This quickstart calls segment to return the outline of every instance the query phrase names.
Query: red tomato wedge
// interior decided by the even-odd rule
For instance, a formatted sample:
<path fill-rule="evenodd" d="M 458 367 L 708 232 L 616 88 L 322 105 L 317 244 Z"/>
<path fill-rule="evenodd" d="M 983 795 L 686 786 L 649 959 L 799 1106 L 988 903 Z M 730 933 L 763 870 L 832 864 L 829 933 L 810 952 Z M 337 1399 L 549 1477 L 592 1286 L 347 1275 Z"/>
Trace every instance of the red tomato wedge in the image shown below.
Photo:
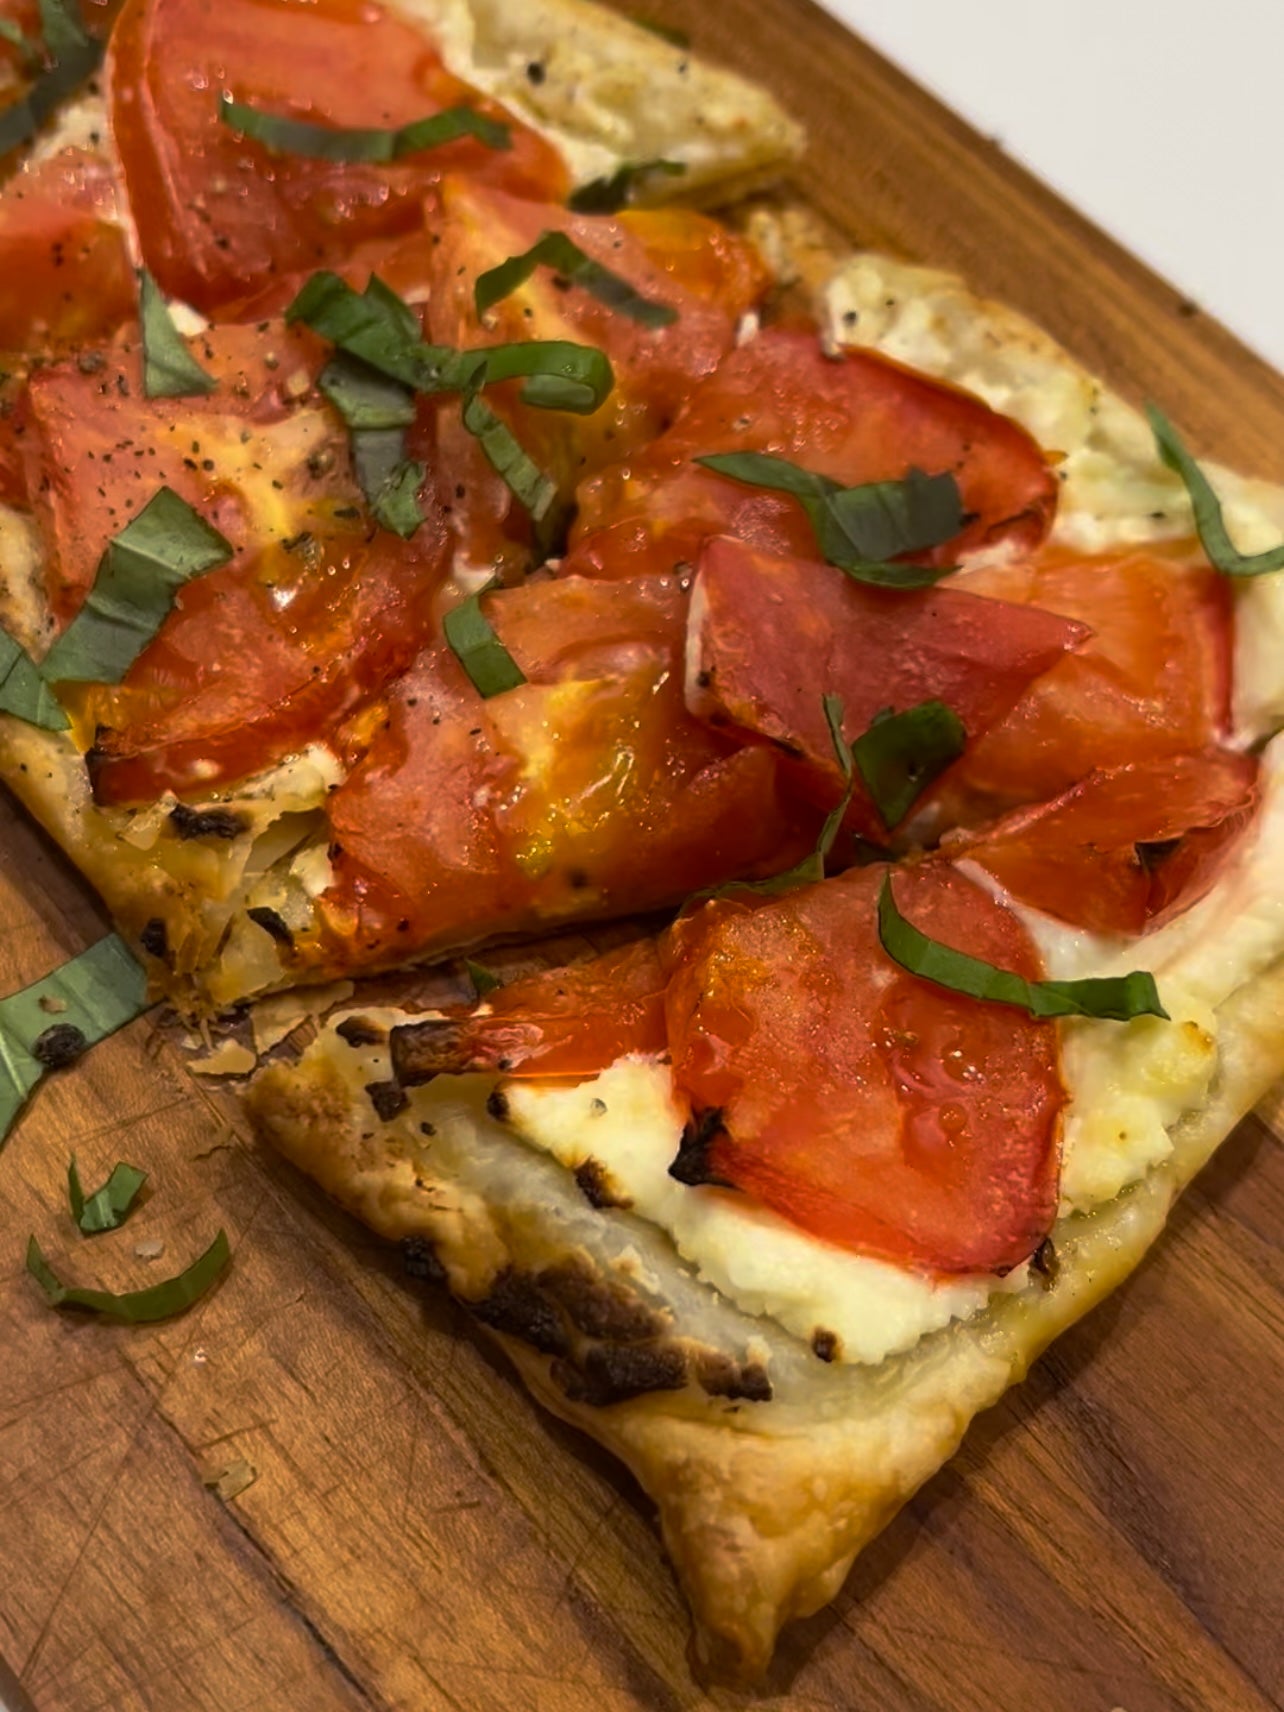
<path fill-rule="evenodd" d="M 79 609 L 107 545 L 164 484 L 174 489 L 237 547 L 247 551 L 296 535 L 313 524 L 305 512 L 360 503 L 360 497 L 349 469 L 346 431 L 312 386 L 327 356 L 320 343 L 304 330 L 273 324 L 214 328 L 189 343 L 193 355 L 220 385 L 204 396 L 148 399 L 143 395 L 141 349 L 133 329 L 110 346 L 33 371 L 19 402 L 14 427 L 25 466 L 27 492 L 45 543 L 47 591 L 55 617 L 64 625 Z"/>
<path fill-rule="evenodd" d="M 666 1049 L 664 998 L 666 980 L 653 939 L 645 939 L 577 965 L 542 972 L 500 987 L 475 1008 L 453 1007 L 434 1018 L 393 1030 L 392 1063 L 397 1080 L 411 1085 L 443 1072 L 498 1071 L 514 1076 L 582 1076 L 595 1074 L 628 1052 L 661 1053 Z"/>
<path fill-rule="evenodd" d="M 766 290 L 767 272 L 751 247 L 712 220 L 692 211 L 633 212 L 613 218 L 574 214 L 562 208 L 525 201 L 471 181 L 446 181 L 426 319 L 432 341 L 467 348 L 530 340 L 563 340 L 595 346 L 608 354 L 616 382 L 604 405 L 588 416 L 522 405 L 515 384 L 487 395 L 542 470 L 554 477 L 565 502 L 584 477 L 643 446 L 667 425 L 673 406 L 731 350 L 738 321 Z M 473 563 L 498 562 L 529 534 L 523 511 L 461 423 L 457 401 L 442 407 L 438 433 L 439 492 L 453 507 L 453 526 Z M 473 290 L 478 276 L 531 248 L 546 232 L 564 233 L 590 259 L 625 281 L 648 303 L 672 311 L 675 317 L 664 326 L 647 326 L 621 308 L 611 308 L 584 286 L 543 266 L 478 321 Z"/>
<path fill-rule="evenodd" d="M 1090 557 L 1053 549 L 1029 560 L 962 574 L 954 586 L 980 594 L 1034 605 L 1089 624 L 1094 635 L 1032 686 L 1016 707 L 973 748 L 939 801 L 952 820 L 974 822 L 1004 808 L 1056 797 L 1094 769 L 1202 751 L 1216 745 L 1229 725 L 1232 630 L 1230 582 L 1201 562 L 1193 543 L 1139 549 L 1109 557 Z"/>
<path fill-rule="evenodd" d="M 577 571 L 628 576 L 694 559 L 701 541 L 711 534 L 730 534 L 769 551 L 814 556 L 815 536 L 799 502 L 787 495 L 745 485 L 692 463 L 698 456 L 749 450 L 774 454 L 846 485 L 905 477 L 911 467 L 955 474 L 969 522 L 954 541 L 915 558 L 929 564 L 951 564 L 959 555 L 1000 540 L 1031 549 L 1046 536 L 1056 507 L 1057 483 L 1036 443 L 1020 428 L 971 396 L 871 354 L 852 351 L 830 359 L 813 330 L 773 329 L 735 349 L 683 407 L 670 430 L 644 450 L 581 485 L 580 515 L 573 539 Z M 642 519 L 646 528 L 632 544 L 643 549 L 641 564 L 619 554 L 629 539 L 621 531 L 596 549 L 588 538 L 591 531 Z"/>
<path fill-rule="evenodd" d="M 337 725 L 409 665 L 432 625 L 433 596 L 444 568 L 446 542 L 441 517 L 433 515 L 411 543 L 370 527 L 361 516 L 342 520 L 330 514 L 324 532 L 288 546 L 278 543 L 190 581 L 177 593 L 173 610 L 118 687 L 88 686 L 72 703 L 96 738 L 88 760 L 97 802 L 148 804 L 166 791 L 197 796 L 260 771 L 309 743 L 330 739 Z"/>
<path fill-rule="evenodd" d="M 952 840 L 949 851 L 955 860 L 964 854 L 992 874 L 1011 895 L 1062 920 L 1101 933 L 1135 935 L 1197 902 L 1213 883 L 1236 838 L 1251 821 L 1257 804 L 1257 762 L 1253 757 L 1224 751 L 1135 762 L 1093 773 L 1052 802 L 1014 812 L 990 828 Z"/>
<path fill-rule="evenodd" d="M 367 0 L 126 0 L 113 32 L 106 74 L 109 108 L 146 262 L 164 290 L 211 314 L 271 283 L 275 276 L 334 265 L 358 244 L 423 228 L 433 188 L 444 171 L 473 174 L 522 194 L 560 201 L 570 187 L 566 169 L 554 148 L 448 72 L 431 40 L 401 13 Z M 452 106 L 468 105 L 511 125 L 511 148 L 497 151 L 469 138 L 387 163 L 338 163 L 270 150 L 221 123 L 218 107 L 223 90 L 242 103 L 299 120 L 345 128 L 396 128 Z"/>
<path fill-rule="evenodd" d="M 1030 683 L 1088 637 L 1087 627 L 1032 607 L 985 599 L 944 586 L 914 591 L 895 591 L 859 584 L 826 563 L 771 555 L 729 538 L 714 538 L 702 552 L 692 593 L 687 655 L 687 706 L 700 718 L 765 738 L 805 763 L 805 781 L 818 800 L 830 806 L 845 787 L 821 701 L 827 693 L 841 697 L 848 742 L 860 736 L 883 709 L 900 712 L 931 698 L 943 701 L 956 713 L 973 741 L 1007 713 Z M 876 836 L 885 830 L 873 804 L 863 796 L 853 804 L 853 822 Z"/>
<path fill-rule="evenodd" d="M 778 793 L 775 758 L 764 749 L 738 749 L 691 719 L 683 706 L 679 665 L 684 611 L 682 592 L 670 585 L 659 614 L 654 586 L 542 584 L 488 596 L 483 604 L 500 638 L 526 672 L 547 676 L 482 701 L 448 647 L 428 649 L 389 699 L 387 717 L 349 778 L 329 801 L 335 880 L 320 904 L 335 933 L 325 957 L 379 959 L 465 945 L 566 920 L 619 915 L 667 904 L 726 878 L 789 866 L 815 839 L 810 817 L 802 829 Z M 636 634 L 628 636 L 618 616 L 623 602 L 637 608 Z M 599 619 L 618 626 L 614 642 L 598 640 Z M 584 637 L 578 659 L 573 627 Z"/>
<path fill-rule="evenodd" d="M 698 1115 L 717 1112 L 722 1123 L 705 1156 L 709 1175 L 742 1191 L 813 1236 L 856 1252 L 936 1273 L 1003 1272 L 1028 1259 L 1050 1227 L 1056 1212 L 1059 1114 L 1065 1098 L 1059 1078 L 1055 1027 L 1014 1009 L 955 995 L 902 971 L 886 957 L 877 939 L 876 902 L 884 868 L 857 870 L 757 907 L 717 900 L 677 923 L 668 945 L 674 971 L 666 999 L 675 1081 Z M 906 869 L 895 879 L 898 906 L 921 930 L 944 943 L 1033 979 L 1041 973 L 1035 949 L 1014 914 L 944 863 Z"/>
<path fill-rule="evenodd" d="M 93 343 L 105 338 L 136 314 L 137 290 L 124 231 L 115 221 L 116 199 L 112 170 L 102 161 L 81 149 L 67 149 L 32 167 L 24 167 L 0 188 L 0 240 L 6 263 L 0 278 L 0 351 L 37 354 L 74 344 Z"/>

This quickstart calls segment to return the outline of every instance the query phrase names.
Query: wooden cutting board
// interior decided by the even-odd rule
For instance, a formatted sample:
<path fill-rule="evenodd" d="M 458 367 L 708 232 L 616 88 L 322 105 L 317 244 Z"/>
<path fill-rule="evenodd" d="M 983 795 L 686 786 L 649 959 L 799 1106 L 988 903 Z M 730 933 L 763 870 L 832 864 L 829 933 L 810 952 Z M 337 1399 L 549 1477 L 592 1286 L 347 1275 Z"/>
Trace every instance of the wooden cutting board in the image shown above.
<path fill-rule="evenodd" d="M 448 1303 L 421 1295 L 381 1246 L 250 1141 L 226 1092 L 194 1083 L 146 1019 L 43 1088 L 0 1161 L 0 1648 L 41 1712 L 558 1712 L 691 1709 L 742 1703 L 695 1688 L 684 1664 L 686 1618 L 639 1493 L 598 1451 L 535 1409 Z M 1284 1465 L 1284 1152 L 1260 1116 L 1243 1124 L 1179 1208 L 1162 1248 L 1109 1304 L 1061 1342 L 864 1556 L 833 1608 L 787 1633 L 761 1706 L 909 1712 L 1265 1712 L 1284 1684 L 1281 1469 Z M 815 144 L 800 178 L 816 204 L 859 240 L 962 269 L 981 287 L 1031 312 L 1128 395 L 1158 397 L 1204 451 L 1284 480 L 1284 382 L 805 0 L 647 0 L 647 17 L 691 29 L 697 46 L 761 78 L 810 123 Z M 82 947 L 105 925 L 86 889 L 16 809 L 0 801 L 0 992 L 24 983 Z M 235 1265 L 221 1288 L 185 1318 L 154 1330 L 83 1324 L 45 1310 L 21 1265 L 29 1230 L 75 1275 L 120 1288 L 187 1263 L 223 1224 L 234 1242 Z M 123 1156 L 150 1170 L 153 1194 L 126 1229 L 88 1244 L 71 1236 L 63 1208 L 70 1151 L 95 1183 Z M 133 1254 L 150 1237 L 166 1244 L 160 1261 Z"/>

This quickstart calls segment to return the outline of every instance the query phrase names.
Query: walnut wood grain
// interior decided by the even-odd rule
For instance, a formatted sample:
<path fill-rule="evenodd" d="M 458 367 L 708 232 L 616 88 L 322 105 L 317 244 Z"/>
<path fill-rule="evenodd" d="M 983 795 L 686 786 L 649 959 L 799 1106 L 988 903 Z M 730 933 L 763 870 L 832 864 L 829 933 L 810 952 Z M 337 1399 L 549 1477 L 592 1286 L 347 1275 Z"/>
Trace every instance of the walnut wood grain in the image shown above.
<path fill-rule="evenodd" d="M 0 1160 L 0 1649 L 42 1712 L 618 1712 L 681 1712 L 743 1703 L 696 1688 L 684 1664 L 686 1617 L 637 1490 L 596 1449 L 538 1413 L 450 1307 L 402 1278 L 397 1259 L 247 1139 L 229 1091 L 196 1085 L 146 1018 L 43 1087 Z M 1244 1124 L 1181 1205 L 1161 1249 L 1104 1309 L 1061 1341 L 866 1554 L 833 1608 L 787 1633 L 760 1707 L 914 1712 L 1270 1712 L 1284 1682 L 1279 1474 L 1283 1465 L 1284 1151 L 1262 1120 Z M 1205 316 L 1183 314 L 1178 296 L 803 0 L 647 0 L 647 16 L 693 29 L 697 44 L 771 83 L 813 127 L 803 186 L 853 237 L 966 271 L 978 285 L 1030 311 L 1127 393 L 1160 397 L 1200 445 L 1241 466 L 1284 477 L 1284 385 Z M 0 801 L 0 992 L 33 978 L 103 931 L 101 914 L 81 883 L 16 810 Z M 119 1286 L 185 1263 L 223 1223 L 234 1243 L 234 1267 L 216 1292 L 183 1320 L 153 1330 L 78 1324 L 46 1311 L 20 1266 L 29 1229 L 73 1276 Z M 66 1156 L 97 1182 L 122 1154 L 152 1173 L 147 1201 L 127 1228 L 86 1243 L 63 1211 Z M 254 1482 L 227 1499 L 209 1481 L 247 1464 Z M 166 1243 L 158 1262 L 133 1254 L 147 1236 Z"/>

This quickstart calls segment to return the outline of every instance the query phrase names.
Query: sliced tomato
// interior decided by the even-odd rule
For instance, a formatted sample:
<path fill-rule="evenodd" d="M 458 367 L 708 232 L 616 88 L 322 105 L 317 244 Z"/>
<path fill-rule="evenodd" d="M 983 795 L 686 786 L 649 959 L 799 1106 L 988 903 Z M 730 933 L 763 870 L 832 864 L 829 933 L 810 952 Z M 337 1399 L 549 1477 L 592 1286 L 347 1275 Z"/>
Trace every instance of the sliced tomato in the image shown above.
<path fill-rule="evenodd" d="M 991 827 L 957 839 L 949 846 L 956 859 L 963 854 L 993 875 L 1013 896 L 1064 921 L 1101 933 L 1137 934 L 1193 904 L 1208 890 L 1239 835 L 1251 821 L 1258 802 L 1256 759 L 1223 751 L 1142 761 L 1095 772 L 1051 802 L 1015 812 Z"/>
<path fill-rule="evenodd" d="M 1094 769 L 1202 751 L 1215 745 L 1228 728 L 1232 633 L 1229 583 L 1201 561 L 1193 542 L 1091 557 L 1054 549 L 1028 560 L 961 574 L 955 587 L 1037 607 L 1087 623 L 1094 633 L 1084 646 L 1055 665 L 973 749 L 937 802 L 953 822 L 987 820 L 997 809 L 1054 798 Z"/>
<path fill-rule="evenodd" d="M 598 1073 L 626 1053 L 662 1053 L 666 1048 L 664 995 L 666 980 L 653 939 L 644 939 L 583 963 L 542 972 L 498 988 L 475 1009 L 451 1008 L 439 1016 L 395 1029 L 392 1036 L 392 1061 L 397 1080 L 411 1085 L 443 1072 L 498 1071 L 514 1076 L 584 1076 Z"/>
<path fill-rule="evenodd" d="M 403 11 L 364 0 L 314 0 L 304 7 L 287 0 L 127 0 L 114 28 L 106 73 L 109 107 L 146 263 L 164 289 L 211 314 L 270 284 L 279 275 L 330 266 L 359 244 L 423 228 L 434 185 L 444 171 L 472 174 L 522 194 L 561 200 L 570 185 L 564 163 L 550 144 L 447 71 L 435 46 Z M 468 105 L 511 125 L 511 148 L 497 151 L 468 138 L 386 164 L 329 162 L 273 151 L 220 122 L 219 97 L 222 92 L 265 111 L 336 127 L 395 128 L 456 105 Z"/>
<path fill-rule="evenodd" d="M 24 166 L 0 188 L 0 242 L 6 262 L 0 278 L 0 351 L 35 354 L 104 338 L 136 314 L 136 286 L 124 231 L 117 221 L 113 175 L 106 163 L 81 149 L 67 149 L 34 166 Z"/>
<path fill-rule="evenodd" d="M 803 781 L 826 807 L 841 796 L 845 783 L 823 708 L 824 695 L 841 697 L 848 741 L 863 734 L 882 710 L 901 712 L 931 698 L 943 701 L 957 714 L 972 742 L 1006 714 L 1031 682 L 1087 637 L 1087 627 L 1031 607 L 985 599 L 946 587 L 900 592 L 859 584 L 827 564 L 769 554 L 722 536 L 705 545 L 693 587 L 687 657 L 687 705 L 699 718 L 762 736 L 802 761 Z M 886 831 L 871 801 L 862 794 L 853 805 L 852 824 L 876 836 Z"/>
<path fill-rule="evenodd" d="M 411 544 L 383 531 L 372 532 L 361 517 L 336 518 L 331 509 L 322 533 L 246 555 L 183 586 L 157 636 L 140 654 L 120 686 L 90 686 L 68 701 L 97 737 L 88 758 L 96 801 L 113 804 L 154 802 L 165 790 L 197 795 L 260 771 L 312 742 L 330 740 L 336 725 L 409 665 L 432 624 L 432 596 L 444 569 L 446 542 L 442 520 L 434 513 Z"/>
<path fill-rule="evenodd" d="M 472 181 L 447 180 L 426 321 L 433 341 L 466 348 L 529 340 L 566 340 L 606 351 L 615 377 L 611 395 L 589 416 L 524 406 L 514 385 L 488 395 L 537 464 L 556 480 L 564 503 L 585 476 L 634 452 L 667 426 L 676 405 L 732 348 L 737 324 L 767 288 L 767 272 L 751 247 L 711 219 L 691 211 L 638 212 L 613 218 L 578 215 L 565 209 L 525 201 Z M 500 564 L 529 533 L 521 508 L 462 425 L 456 401 L 442 408 L 438 438 L 440 497 L 453 505 L 453 524 L 470 561 Z M 647 302 L 675 312 L 667 326 L 649 327 L 620 308 L 612 308 L 580 284 L 542 267 L 478 321 L 473 290 L 479 275 L 532 247 L 545 232 L 564 232 L 586 256 L 628 283 Z"/>
<path fill-rule="evenodd" d="M 1056 1212 L 1058 1118 L 1065 1096 L 1059 1079 L 1055 1027 L 1005 1006 L 979 1003 L 916 978 L 891 963 L 879 945 L 875 904 L 885 869 L 857 870 L 756 907 L 716 900 L 679 922 L 667 949 L 674 971 L 666 999 L 675 1081 L 712 1137 L 704 1161 L 709 1178 L 737 1188 L 809 1234 L 847 1249 L 936 1273 L 1005 1272 L 1028 1258 L 1049 1228 Z M 895 881 L 898 905 L 921 930 L 949 945 L 1034 979 L 1041 973 L 1035 948 L 1013 913 L 945 864 L 932 863 L 901 871 Z"/>
<path fill-rule="evenodd" d="M 619 553 L 629 539 L 618 531 L 600 553 L 599 574 L 632 576 L 651 568 L 657 555 L 666 566 L 694 558 L 704 537 L 727 533 L 770 551 L 814 556 L 815 536 L 799 502 L 786 494 L 748 486 L 694 464 L 697 456 L 750 450 L 774 454 L 846 485 L 905 477 L 911 467 L 957 477 L 968 522 L 956 540 L 916 557 L 927 564 L 949 564 L 961 554 L 1001 540 L 1028 550 L 1045 538 L 1056 507 L 1056 481 L 1037 445 L 1023 430 L 973 397 L 869 353 L 849 351 L 834 359 L 825 355 L 814 329 L 771 329 L 737 348 L 687 401 L 670 430 L 648 447 L 581 485 L 574 568 L 588 574 L 598 550 L 589 537 L 596 530 L 642 519 L 646 527 L 639 541 L 648 562 L 636 565 Z"/>
<path fill-rule="evenodd" d="M 220 385 L 206 396 L 148 399 L 143 395 L 141 351 L 134 328 L 104 348 L 39 368 L 29 376 L 13 424 L 25 468 L 25 487 L 46 544 L 46 579 L 52 610 L 61 624 L 73 617 L 93 583 L 100 557 L 110 541 L 164 484 L 174 489 L 238 547 L 246 551 L 295 536 L 312 525 L 307 508 L 360 502 L 348 465 L 347 434 L 312 387 L 326 352 L 306 330 L 275 323 L 212 329 L 190 344 L 193 355 Z"/>
<path fill-rule="evenodd" d="M 739 749 L 689 718 L 681 699 L 681 608 L 661 623 L 652 604 L 640 600 L 639 636 L 595 643 L 594 607 L 605 622 L 620 603 L 620 588 L 591 584 L 589 600 L 562 584 L 537 584 L 486 598 L 485 606 L 505 646 L 527 670 L 548 676 L 482 701 L 447 647 L 427 650 L 390 699 L 386 722 L 329 806 L 335 880 L 320 904 L 334 933 L 322 952 L 326 959 L 386 960 L 548 926 L 659 907 L 724 879 L 789 866 L 815 839 L 814 815 L 801 817 L 780 797 L 774 757 L 764 749 Z M 569 634 L 549 652 L 549 611 L 585 628 L 582 653 Z"/>

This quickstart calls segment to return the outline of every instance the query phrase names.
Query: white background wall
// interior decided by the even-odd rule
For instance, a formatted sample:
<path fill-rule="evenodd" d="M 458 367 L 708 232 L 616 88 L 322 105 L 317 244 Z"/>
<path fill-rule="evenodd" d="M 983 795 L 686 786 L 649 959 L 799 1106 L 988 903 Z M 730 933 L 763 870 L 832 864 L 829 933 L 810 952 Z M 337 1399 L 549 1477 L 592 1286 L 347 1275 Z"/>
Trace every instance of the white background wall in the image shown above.
<path fill-rule="evenodd" d="M 1073 204 L 1277 366 L 1284 370 L 1284 0 L 917 0 L 821 0 L 824 5 L 988 136 L 992 136 Z"/>

